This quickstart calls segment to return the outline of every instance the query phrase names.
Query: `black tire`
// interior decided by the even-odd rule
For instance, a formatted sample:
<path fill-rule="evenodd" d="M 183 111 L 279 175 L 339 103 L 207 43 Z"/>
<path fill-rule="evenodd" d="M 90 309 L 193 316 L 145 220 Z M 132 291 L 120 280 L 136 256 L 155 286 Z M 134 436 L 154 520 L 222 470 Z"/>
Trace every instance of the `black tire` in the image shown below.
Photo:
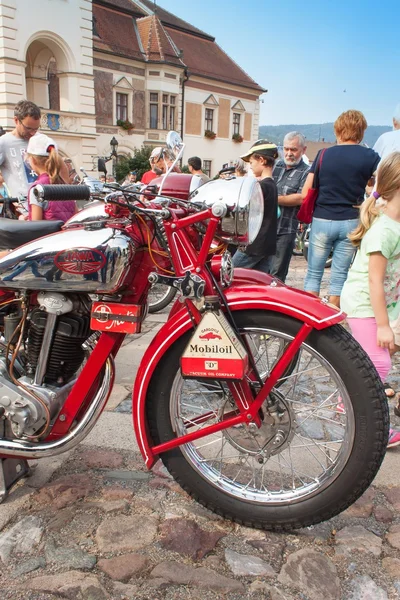
<path fill-rule="evenodd" d="M 158 284 L 154 284 L 156 285 L 151 286 L 148 297 L 149 301 L 149 313 L 155 313 L 160 311 L 167 307 L 174 299 L 177 292 L 176 289 L 169 286 Z"/>
<path fill-rule="evenodd" d="M 259 464 L 266 447 L 252 442 L 254 433 L 244 426 L 235 427 L 162 454 L 161 459 L 176 481 L 196 500 L 214 512 L 243 525 L 272 530 L 288 530 L 308 526 L 329 519 L 347 508 L 363 493 L 373 480 L 385 455 L 389 424 L 388 408 L 382 384 L 370 360 L 358 344 L 343 327 L 337 325 L 322 331 L 313 331 L 300 349 L 297 375 L 291 374 L 275 393 L 285 400 L 288 412 L 297 411 L 288 430 L 294 432 L 287 444 Z M 179 359 L 190 337 L 188 333 L 177 341 L 159 364 L 152 378 L 147 399 L 148 420 L 153 443 L 158 444 L 176 437 L 175 431 L 183 424 L 188 432 L 198 418 L 199 427 L 205 426 L 203 414 L 208 415 L 208 424 L 219 421 L 227 406 L 231 414 L 233 405 L 222 398 L 220 409 L 210 397 L 212 379 L 203 390 L 201 381 L 182 380 L 179 370 Z M 262 336 L 258 332 L 268 332 L 268 339 L 292 339 L 302 324 L 284 315 L 258 311 L 235 312 L 236 324 L 248 335 Z M 327 441 L 316 441 L 305 434 L 317 417 L 322 421 Z M 309 468 L 307 462 L 318 465 L 321 450 L 325 467 L 326 481 L 304 473 Z M 323 399 L 323 392 L 312 393 L 317 377 L 327 389 L 329 404 Z M 334 398 L 329 392 L 328 379 L 320 378 L 325 368 L 337 393 Z M 288 453 L 296 456 L 295 467 L 285 467 L 284 456 Z M 260 491 L 256 488 L 257 469 L 262 471 Z M 316 463 L 308 456 L 309 447 L 318 455 Z M 214 380 L 222 396 L 225 384 Z M 337 402 L 343 402 L 346 414 L 340 414 Z M 215 455 L 221 437 L 222 456 Z M 186 391 L 180 396 L 175 393 L 180 387 Z M 286 391 L 297 386 L 297 394 Z M 313 371 L 312 361 L 321 369 Z M 302 387 L 300 380 L 303 376 L 307 379 Z M 175 407 L 180 406 L 180 413 L 176 415 Z M 264 431 L 260 428 L 260 435 L 262 443 Z M 303 355 L 309 372 L 304 368 Z M 186 416 L 192 410 L 194 417 Z M 302 467 L 298 476 L 298 464 Z M 262 427 L 271 427 L 267 422 Z M 243 467 L 243 456 L 247 457 Z"/>

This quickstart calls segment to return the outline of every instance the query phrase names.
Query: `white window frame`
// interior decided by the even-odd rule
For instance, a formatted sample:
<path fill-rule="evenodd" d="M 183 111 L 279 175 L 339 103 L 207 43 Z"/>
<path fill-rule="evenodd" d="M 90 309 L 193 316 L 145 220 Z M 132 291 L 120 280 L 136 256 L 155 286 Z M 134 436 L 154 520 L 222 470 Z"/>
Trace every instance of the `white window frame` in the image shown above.
<path fill-rule="evenodd" d="M 216 99 L 213 94 L 210 94 L 203 103 L 202 124 L 202 129 L 203 133 L 202 134 L 203 136 L 207 128 L 206 127 L 206 109 L 210 109 L 213 110 L 213 125 L 214 129 L 212 131 L 217 134 L 218 124 L 218 111 L 219 105 Z"/>
<path fill-rule="evenodd" d="M 133 87 L 126 77 L 123 76 L 114 84 L 113 89 L 113 124 L 117 126 L 117 94 L 124 94 L 128 96 L 127 116 L 127 120 L 131 122 L 133 113 L 133 94 L 134 90 Z"/>
<path fill-rule="evenodd" d="M 205 174 L 206 174 L 211 178 L 212 167 L 212 163 L 213 163 L 212 159 L 203 159 L 202 164 L 202 169 Z M 205 163 L 210 163 L 210 168 L 208 173 L 207 171 L 209 170 L 205 168 Z"/>

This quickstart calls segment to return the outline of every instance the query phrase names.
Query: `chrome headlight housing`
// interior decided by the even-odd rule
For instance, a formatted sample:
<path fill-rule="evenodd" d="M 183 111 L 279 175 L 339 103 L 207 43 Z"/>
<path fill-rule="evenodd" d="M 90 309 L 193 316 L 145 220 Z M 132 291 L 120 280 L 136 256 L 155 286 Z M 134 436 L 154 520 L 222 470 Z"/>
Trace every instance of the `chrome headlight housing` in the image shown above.
<path fill-rule="evenodd" d="M 262 190 L 257 180 L 251 176 L 226 180 L 222 179 L 208 182 L 193 192 L 190 198 L 191 202 L 209 207 L 215 204 L 226 206 L 226 214 L 220 220 L 219 236 L 227 242 L 245 245 L 251 244 L 258 235 L 263 220 L 264 210 L 264 204 Z"/>

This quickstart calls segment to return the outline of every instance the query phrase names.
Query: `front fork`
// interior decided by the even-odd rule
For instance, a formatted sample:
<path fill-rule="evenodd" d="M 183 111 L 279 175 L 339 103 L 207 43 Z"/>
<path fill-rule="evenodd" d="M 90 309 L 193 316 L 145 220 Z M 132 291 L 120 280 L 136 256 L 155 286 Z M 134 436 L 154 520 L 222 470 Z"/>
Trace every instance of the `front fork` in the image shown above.
<path fill-rule="evenodd" d="M 271 391 L 297 354 L 301 346 L 312 330 L 312 326 L 304 323 L 295 337 L 288 345 L 286 349 L 273 368 L 269 376 L 259 390 L 256 396 L 254 397 L 253 391 L 247 378 L 227 384 L 237 406 L 240 414 L 235 416 L 231 416 L 232 412 L 224 415 L 221 421 L 217 423 L 192 432 L 156 446 L 151 449 L 154 454 L 160 454 L 184 444 L 232 427 L 236 425 L 254 423 L 258 428 L 263 424 L 260 416 L 262 406 L 267 399 Z"/>

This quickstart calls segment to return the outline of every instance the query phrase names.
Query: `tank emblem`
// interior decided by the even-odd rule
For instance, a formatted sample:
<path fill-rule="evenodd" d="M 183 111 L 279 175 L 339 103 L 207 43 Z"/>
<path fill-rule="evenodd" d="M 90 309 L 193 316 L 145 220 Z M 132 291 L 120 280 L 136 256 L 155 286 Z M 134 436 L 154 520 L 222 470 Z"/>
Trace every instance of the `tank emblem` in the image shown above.
<path fill-rule="evenodd" d="M 88 274 L 97 272 L 103 267 L 106 262 L 106 257 L 101 251 L 89 248 L 75 248 L 68 250 L 64 250 L 60 252 L 55 256 L 54 261 L 55 265 L 62 271 L 75 274 Z"/>

